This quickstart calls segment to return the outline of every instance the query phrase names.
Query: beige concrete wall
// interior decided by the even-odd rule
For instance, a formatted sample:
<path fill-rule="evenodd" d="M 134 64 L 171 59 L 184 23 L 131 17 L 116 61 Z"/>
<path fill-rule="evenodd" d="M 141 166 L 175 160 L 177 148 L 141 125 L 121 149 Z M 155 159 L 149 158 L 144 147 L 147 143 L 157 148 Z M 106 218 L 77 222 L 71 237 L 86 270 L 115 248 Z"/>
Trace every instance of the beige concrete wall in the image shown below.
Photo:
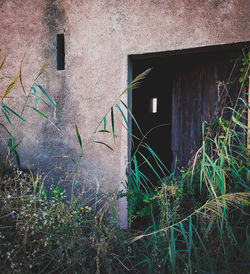
<path fill-rule="evenodd" d="M 23 70 L 24 86 L 29 87 L 39 67 L 46 58 L 50 63 L 40 82 L 56 102 L 58 106 L 57 115 L 50 117 L 61 130 L 61 133 L 43 121 L 30 111 L 25 113 L 28 122 L 21 126 L 19 133 L 22 138 L 22 144 L 20 148 L 21 159 L 24 166 L 34 169 L 40 168 L 46 172 L 50 171 L 55 166 L 60 165 L 67 166 L 68 162 L 54 156 L 73 155 L 79 151 L 74 126 L 78 125 L 84 144 L 91 135 L 95 127 L 114 100 L 127 85 L 128 55 L 177 50 L 246 41 L 250 40 L 249 5 L 249 0 L 83 0 L 0 0 L 0 29 L 2 54 L 7 52 L 6 72 L 16 72 L 24 53 Z M 103 146 L 96 144 L 88 147 L 81 166 L 87 169 L 94 184 L 98 181 L 104 189 L 112 189 L 118 186 L 124 173 L 127 160 L 127 132 L 121 125 L 120 115 L 116 115 L 115 120 L 117 132 L 119 136 L 114 145 L 111 137 L 103 139 L 102 134 L 97 135 L 96 140 L 104 140 L 114 148 L 113 152 Z M 66 59 L 66 69 L 62 71 L 56 71 L 56 37 L 58 33 L 65 33 Z M 122 219 L 126 222 L 125 200 L 120 208 Z M 20 88 L 15 90 L 16 94 L 20 93 Z"/>

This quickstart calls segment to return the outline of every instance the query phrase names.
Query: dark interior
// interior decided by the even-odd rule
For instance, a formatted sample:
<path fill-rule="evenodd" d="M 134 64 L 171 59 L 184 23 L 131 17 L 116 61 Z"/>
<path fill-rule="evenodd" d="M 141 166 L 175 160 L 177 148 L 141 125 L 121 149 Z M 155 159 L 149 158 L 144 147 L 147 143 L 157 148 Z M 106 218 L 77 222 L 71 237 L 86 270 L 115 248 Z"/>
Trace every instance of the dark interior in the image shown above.
<path fill-rule="evenodd" d="M 133 91 L 132 96 L 132 111 L 140 128 L 144 135 L 146 135 L 145 142 L 155 151 L 157 155 L 166 166 L 169 171 L 171 170 L 172 157 L 171 144 L 172 105 L 172 78 L 173 78 L 171 66 L 168 65 L 168 59 L 151 59 L 147 60 L 134 61 L 133 65 L 133 79 L 148 68 L 152 68 L 151 72 L 148 75 L 143 81 L 139 88 Z M 141 168 L 141 170 L 150 180 L 153 177 L 151 171 L 145 163 Z M 140 147 L 139 151 L 146 157 L 150 157 L 150 162 L 154 164 L 153 157 L 146 148 Z M 152 98 L 157 98 L 157 112 L 152 114 L 151 110 Z M 134 122 L 132 128 L 133 134 L 141 139 L 142 135 Z M 140 142 L 141 141 L 133 137 L 132 153 L 133 155 L 137 148 Z M 142 157 L 138 155 L 137 159 L 140 165 L 142 162 Z M 159 170 L 155 162 L 154 167 L 159 173 Z"/>

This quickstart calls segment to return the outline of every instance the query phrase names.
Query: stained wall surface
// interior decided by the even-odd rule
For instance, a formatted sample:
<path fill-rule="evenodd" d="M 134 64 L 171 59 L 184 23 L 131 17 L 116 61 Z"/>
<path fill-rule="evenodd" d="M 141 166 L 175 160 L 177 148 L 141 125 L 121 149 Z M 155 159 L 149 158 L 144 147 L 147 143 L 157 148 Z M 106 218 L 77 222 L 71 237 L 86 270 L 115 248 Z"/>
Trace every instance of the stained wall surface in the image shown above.
<path fill-rule="evenodd" d="M 97 0 L 0 0 L 0 17 L 1 55 L 9 54 L 5 65 L 5 73 L 12 75 L 17 73 L 22 59 L 23 80 L 26 88 L 30 87 L 36 74 L 44 60 L 48 61 L 47 69 L 39 81 L 57 104 L 58 108 L 55 114 L 50 114 L 50 118 L 60 131 L 43 120 L 35 113 L 29 109 L 23 115 L 28 121 L 18 126 L 18 135 L 21 142 L 19 150 L 23 166 L 35 170 L 40 169 L 46 173 L 54 171 L 60 172 L 59 167 L 65 168 L 72 167 L 69 160 L 58 156 L 74 156 L 80 154 L 79 145 L 74 131 L 77 123 L 84 145 L 103 116 L 127 84 L 128 72 L 128 56 L 138 54 L 169 51 L 248 41 L 250 41 L 249 0 Z M 104 141 L 113 147 L 113 151 L 102 145 L 91 143 L 86 149 L 80 168 L 87 171 L 86 178 L 99 189 L 113 189 L 120 186 L 121 179 L 124 175 L 127 161 L 127 132 L 121 124 L 121 118 L 115 109 L 115 122 L 116 132 L 119 137 L 114 143 L 113 138 L 97 133 L 95 140 Z M 65 71 L 56 71 L 56 36 L 59 32 L 65 34 Z M 119 205 L 121 221 L 126 226 L 126 200 L 120 200 Z M 16 104 L 16 109 L 21 108 L 19 99 L 13 97 L 11 103 Z M 13 92 L 14 97 L 21 93 L 20 85 Z M 4 85 L 1 81 L 1 93 Z"/>

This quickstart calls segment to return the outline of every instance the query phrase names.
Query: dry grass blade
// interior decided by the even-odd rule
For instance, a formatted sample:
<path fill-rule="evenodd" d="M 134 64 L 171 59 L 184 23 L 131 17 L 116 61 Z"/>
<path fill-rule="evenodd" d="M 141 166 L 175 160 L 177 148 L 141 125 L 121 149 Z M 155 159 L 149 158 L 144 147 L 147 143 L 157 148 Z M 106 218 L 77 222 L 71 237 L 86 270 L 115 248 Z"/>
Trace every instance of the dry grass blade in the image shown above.
<path fill-rule="evenodd" d="M 221 213 L 223 208 L 234 207 L 238 207 L 241 205 L 245 206 L 249 206 L 250 204 L 250 193 L 248 192 L 241 192 L 239 193 L 232 193 L 223 195 L 213 199 L 207 202 L 202 206 L 189 215 L 178 222 L 154 232 L 137 236 L 133 238 L 130 242 L 130 244 L 135 242 L 141 239 L 142 238 L 150 236 L 163 232 L 180 224 L 187 220 L 194 215 L 198 214 L 202 211 L 204 210 L 209 211 L 216 214 L 220 214 Z"/>
<path fill-rule="evenodd" d="M 131 83 L 132 84 L 136 84 L 136 85 L 140 84 L 143 79 L 147 76 L 152 69 L 153 68 L 150 68 L 146 70 L 137 76 Z"/>
<path fill-rule="evenodd" d="M 45 61 L 41 67 L 35 79 L 35 81 L 43 74 L 48 64 L 48 61 Z"/>
<path fill-rule="evenodd" d="M 103 142 L 99 141 L 93 141 L 94 143 L 101 144 L 105 146 L 111 150 L 113 151 L 113 148 L 107 144 Z"/>
<path fill-rule="evenodd" d="M 133 88 L 134 89 L 138 87 L 141 83 L 142 80 L 148 75 L 151 70 L 151 68 L 150 68 L 146 70 L 142 73 L 137 76 L 134 80 L 130 82 L 127 88 L 123 91 L 119 97 L 119 98 L 123 95 L 129 90 Z"/>
<path fill-rule="evenodd" d="M 0 64 L 0 68 L 1 70 L 3 66 L 7 57 L 8 56 L 4 56 Z"/>
<path fill-rule="evenodd" d="M 26 96 L 26 92 L 23 84 L 22 77 L 22 67 L 23 59 L 22 59 L 20 64 L 19 73 L 19 78 L 21 85 L 23 91 Z"/>
<path fill-rule="evenodd" d="M 245 206 L 249 206 L 250 204 L 250 193 L 248 192 L 242 192 L 238 193 L 231 193 L 220 196 L 215 199 L 211 200 L 204 205 L 203 208 L 207 210 L 209 210 L 213 212 L 220 213 L 223 208 L 235 207 L 239 207 L 241 205 Z"/>
<path fill-rule="evenodd" d="M 146 236 L 151 236 L 148 234 L 143 234 L 145 235 L 140 235 L 133 238 L 130 242 L 130 244 L 134 243 L 135 242 Z"/>
<path fill-rule="evenodd" d="M 80 146 L 83 151 L 82 141 L 79 131 L 77 125 L 75 125 L 75 128 L 78 140 Z"/>
<path fill-rule="evenodd" d="M 18 75 L 14 77 L 8 86 L 3 95 L 1 99 L 2 100 L 10 93 L 15 84 L 19 78 L 19 75 Z"/>

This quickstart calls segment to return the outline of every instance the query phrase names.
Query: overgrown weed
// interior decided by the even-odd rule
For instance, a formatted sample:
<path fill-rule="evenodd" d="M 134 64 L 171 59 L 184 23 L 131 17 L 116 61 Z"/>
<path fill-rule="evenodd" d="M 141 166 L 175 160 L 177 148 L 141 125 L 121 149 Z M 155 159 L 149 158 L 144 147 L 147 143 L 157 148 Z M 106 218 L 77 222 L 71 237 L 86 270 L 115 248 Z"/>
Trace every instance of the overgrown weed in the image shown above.
<path fill-rule="evenodd" d="M 80 133 L 76 125 L 75 129 L 80 148 L 79 158 L 68 157 L 75 165 L 75 172 L 72 179 L 71 201 L 65 200 L 65 190 L 58 185 L 50 190 L 44 189 L 44 177 L 13 168 L 1 178 L 0 195 L 0 271 L 4 273 L 172 273 L 246 273 L 249 268 L 248 254 L 250 249 L 249 226 L 249 204 L 250 200 L 248 175 L 249 171 L 249 152 L 245 139 L 248 129 L 245 124 L 245 119 L 249 106 L 242 94 L 246 93 L 246 82 L 249 71 L 249 57 L 244 53 L 242 62 L 243 69 L 239 79 L 241 84 L 239 94 L 234 104 L 229 106 L 220 101 L 213 120 L 202 125 L 203 135 L 202 147 L 198 150 L 195 157 L 186 169 L 166 176 L 155 175 L 160 179 L 154 188 L 141 172 L 137 164 L 136 154 L 132 159 L 135 168 L 128 173 L 127 189 L 126 193 L 95 193 L 86 201 L 85 188 L 77 192 L 75 188 L 79 178 L 79 164 L 84 154 L 84 149 Z M 102 132 L 116 137 L 114 122 L 115 107 L 122 116 L 130 132 L 127 120 L 121 107 L 129 111 L 119 96 L 95 129 L 88 143 L 95 142 L 107 145 L 94 139 L 95 133 Z M 130 222 L 143 219 L 148 224 L 144 231 L 132 230 L 123 230 L 118 224 L 115 203 L 120 196 L 127 196 L 129 204 L 128 210 Z M 160 168 L 164 170 L 164 165 L 151 148 L 144 143 L 140 143 L 146 147 Z M 227 94 L 230 87 L 234 82 L 229 79 L 228 83 L 223 83 L 221 92 Z M 122 94 L 142 80 L 146 73 L 137 78 Z M 111 131 L 107 129 L 107 120 L 110 116 Z M 97 210 L 96 205 L 101 201 L 105 201 Z M 145 157 L 145 162 L 152 169 L 150 162 Z"/>

